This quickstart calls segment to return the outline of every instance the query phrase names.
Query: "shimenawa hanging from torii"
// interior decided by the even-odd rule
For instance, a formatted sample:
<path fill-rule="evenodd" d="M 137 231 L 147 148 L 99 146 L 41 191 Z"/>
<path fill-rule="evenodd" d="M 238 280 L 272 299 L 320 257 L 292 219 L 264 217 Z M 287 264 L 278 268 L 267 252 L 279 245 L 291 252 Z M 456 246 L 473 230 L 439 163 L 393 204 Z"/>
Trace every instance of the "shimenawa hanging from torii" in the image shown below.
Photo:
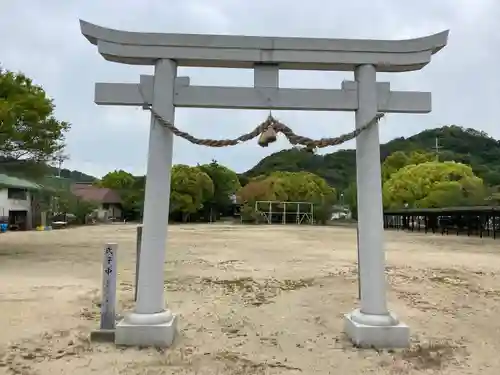
<path fill-rule="evenodd" d="M 255 138 L 260 135 L 258 142 L 259 146 L 266 147 L 271 143 L 275 142 L 279 133 L 282 133 L 292 145 L 300 145 L 304 146 L 306 151 L 312 152 L 317 148 L 322 148 L 339 145 L 349 141 L 355 138 L 365 130 L 378 123 L 380 119 L 384 117 L 384 113 L 379 113 L 370 121 L 363 126 L 350 132 L 334 138 L 322 138 L 317 140 L 295 134 L 291 128 L 279 121 L 270 114 L 267 119 L 256 127 L 255 129 L 236 138 L 215 140 L 216 139 L 203 139 L 197 138 L 186 132 L 180 130 L 173 124 L 166 120 L 153 109 L 153 106 L 145 102 L 142 108 L 148 109 L 157 120 L 164 126 L 170 130 L 173 134 L 190 142 L 193 144 L 211 147 L 224 147 L 237 145 Z"/>

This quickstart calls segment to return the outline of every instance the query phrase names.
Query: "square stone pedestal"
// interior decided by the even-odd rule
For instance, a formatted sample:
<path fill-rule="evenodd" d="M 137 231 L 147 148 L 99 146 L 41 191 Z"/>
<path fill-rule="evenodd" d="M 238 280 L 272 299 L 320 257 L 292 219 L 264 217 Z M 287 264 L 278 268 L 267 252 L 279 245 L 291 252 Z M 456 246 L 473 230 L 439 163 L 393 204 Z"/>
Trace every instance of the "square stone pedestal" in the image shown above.
<path fill-rule="evenodd" d="M 410 344 L 410 328 L 405 324 L 400 322 L 399 324 L 391 326 L 376 326 L 361 324 L 353 321 L 350 314 L 346 314 L 344 317 L 344 331 L 352 342 L 354 344 L 362 348 L 392 349 L 399 348 L 407 348 Z"/>
<path fill-rule="evenodd" d="M 115 340 L 115 330 L 113 329 L 100 329 L 96 330 L 93 330 L 90 335 L 90 340 L 96 342 L 109 342 L 113 343 Z"/>
<path fill-rule="evenodd" d="M 173 343 L 177 330 L 177 316 L 173 315 L 172 319 L 168 323 L 154 324 L 131 324 L 124 319 L 117 324 L 115 334 L 115 345 L 134 346 L 161 347 L 170 347 Z"/>

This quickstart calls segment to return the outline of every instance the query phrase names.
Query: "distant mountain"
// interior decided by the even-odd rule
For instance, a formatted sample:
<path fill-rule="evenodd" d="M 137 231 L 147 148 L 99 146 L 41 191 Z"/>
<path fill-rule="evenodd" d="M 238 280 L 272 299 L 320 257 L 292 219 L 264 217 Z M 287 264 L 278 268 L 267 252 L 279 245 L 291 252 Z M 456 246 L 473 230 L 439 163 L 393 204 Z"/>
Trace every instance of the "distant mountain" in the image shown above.
<path fill-rule="evenodd" d="M 475 173 L 489 185 L 500 185 L 500 141 L 494 139 L 484 132 L 452 125 L 434 129 L 427 130 L 407 138 L 401 137 L 381 145 L 381 162 L 389 155 L 396 151 L 406 151 L 421 150 L 432 151 L 437 137 L 441 147 L 439 155 L 441 161 L 452 160 L 471 165 Z M 241 176 L 243 180 L 249 178 L 264 174 L 268 174 L 275 171 L 308 171 L 316 174 L 324 178 L 333 186 L 340 190 L 345 189 L 355 178 L 356 173 L 355 150 L 342 150 L 324 155 L 317 155 L 296 149 L 288 149 L 273 154 L 264 158 L 256 165 Z"/>
<path fill-rule="evenodd" d="M 76 170 L 62 169 L 61 168 L 60 175 L 63 179 L 64 178 L 71 180 L 73 182 L 94 182 L 98 179 L 95 177 Z M 59 175 L 58 174 L 58 169 L 54 167 L 49 167 L 50 173 L 51 174 L 55 176 Z"/>
<path fill-rule="evenodd" d="M 48 166 L 44 164 L 21 160 L 9 160 L 0 157 L 0 172 L 8 175 L 33 180 L 40 180 L 47 176 L 58 176 L 58 170 L 56 167 Z M 94 182 L 98 178 L 76 170 L 61 169 L 60 176 L 72 182 Z"/>

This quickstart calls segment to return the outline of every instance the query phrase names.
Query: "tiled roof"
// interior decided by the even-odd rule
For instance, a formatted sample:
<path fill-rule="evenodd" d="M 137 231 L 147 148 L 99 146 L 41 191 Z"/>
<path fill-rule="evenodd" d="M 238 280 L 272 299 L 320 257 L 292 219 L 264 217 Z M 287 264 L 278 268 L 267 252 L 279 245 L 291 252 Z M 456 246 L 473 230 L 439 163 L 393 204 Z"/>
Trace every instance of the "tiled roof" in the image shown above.
<path fill-rule="evenodd" d="M 71 190 L 74 195 L 86 201 L 89 201 L 102 203 L 117 204 L 121 203 L 121 199 L 118 193 L 112 189 L 99 187 L 87 184 L 74 184 L 71 186 Z"/>
<path fill-rule="evenodd" d="M 38 190 L 42 189 L 42 186 L 27 180 L 22 179 L 15 177 L 9 176 L 4 174 L 0 174 L 0 186 L 6 187 L 19 188 L 27 189 L 32 190 Z"/>

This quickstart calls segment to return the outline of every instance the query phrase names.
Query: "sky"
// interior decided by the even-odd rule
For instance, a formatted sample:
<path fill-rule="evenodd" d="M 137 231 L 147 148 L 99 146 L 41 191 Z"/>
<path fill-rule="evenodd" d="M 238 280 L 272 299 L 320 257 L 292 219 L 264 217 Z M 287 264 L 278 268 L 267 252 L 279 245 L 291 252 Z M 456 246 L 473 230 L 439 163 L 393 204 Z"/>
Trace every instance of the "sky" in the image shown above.
<path fill-rule="evenodd" d="M 116 169 L 123 169 L 135 174 L 145 174 L 150 113 L 138 108 L 96 106 L 93 101 L 95 82 L 138 82 L 140 74 L 152 74 L 153 67 L 130 66 L 105 61 L 80 32 L 79 19 L 106 27 L 130 31 L 301 37 L 399 39 L 416 38 L 451 29 L 448 44 L 422 71 L 394 74 L 377 74 L 378 81 L 389 81 L 393 90 L 431 91 L 433 95 L 433 111 L 429 114 L 389 114 L 380 123 L 380 142 L 403 136 L 407 137 L 426 129 L 452 124 L 483 130 L 496 139 L 500 138 L 500 123 L 496 117 L 500 95 L 500 71 L 496 71 L 500 56 L 500 37 L 495 25 L 500 17 L 500 0 L 429 0 L 411 1 L 391 0 L 309 1 L 261 0 L 91 0 L 81 1 L 56 0 L 3 0 L 0 16 L 0 63 L 4 68 L 25 73 L 45 89 L 56 105 L 56 118 L 72 123 L 71 131 L 67 135 L 67 153 L 70 158 L 63 166 L 99 177 Z M 266 111 L 197 109 L 176 109 L 176 126 L 201 138 L 232 138 L 251 130 L 268 116 Z M 283 138 L 263 149 L 254 141 L 228 148 L 216 149 L 192 145 L 181 139 L 174 140 L 174 163 L 192 164 L 209 162 L 213 159 L 239 172 L 249 169 L 265 156 L 291 146 Z M 354 113 L 343 113 L 275 111 L 274 115 L 300 134 L 314 138 L 335 137 L 354 129 Z M 180 68 L 178 74 L 191 76 L 191 84 L 227 86 L 251 86 L 253 82 L 252 70 L 192 68 Z M 341 80 L 354 78 L 352 72 L 310 72 L 280 71 L 280 86 L 295 88 L 340 88 Z M 322 153 L 355 147 L 354 140 L 338 147 L 323 149 Z"/>

